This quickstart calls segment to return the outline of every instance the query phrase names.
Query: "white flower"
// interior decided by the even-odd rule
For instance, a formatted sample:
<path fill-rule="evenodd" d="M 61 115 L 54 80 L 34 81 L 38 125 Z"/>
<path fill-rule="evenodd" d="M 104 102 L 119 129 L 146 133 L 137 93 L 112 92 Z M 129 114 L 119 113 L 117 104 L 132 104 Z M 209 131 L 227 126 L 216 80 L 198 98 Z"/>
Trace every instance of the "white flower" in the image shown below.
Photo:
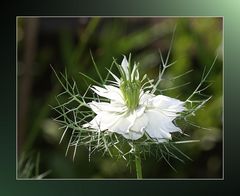
<path fill-rule="evenodd" d="M 99 131 L 105 131 L 114 132 L 122 135 L 127 139 L 136 140 L 142 137 L 145 132 L 152 138 L 159 142 L 163 142 L 171 139 L 171 132 L 181 132 L 181 129 L 174 125 L 173 121 L 184 109 L 184 102 L 179 100 L 162 95 L 155 95 L 147 91 L 145 93 L 139 80 L 139 75 L 136 63 L 131 71 L 130 65 L 125 56 L 120 66 L 118 65 L 121 75 L 121 79 L 120 79 L 110 71 L 111 75 L 115 78 L 116 82 L 113 83 L 117 86 L 109 85 L 104 85 L 104 87 L 93 86 L 92 89 L 95 93 L 102 97 L 107 98 L 110 102 L 98 102 L 92 101 L 89 105 L 93 111 L 97 114 L 93 120 L 83 126 Z"/>

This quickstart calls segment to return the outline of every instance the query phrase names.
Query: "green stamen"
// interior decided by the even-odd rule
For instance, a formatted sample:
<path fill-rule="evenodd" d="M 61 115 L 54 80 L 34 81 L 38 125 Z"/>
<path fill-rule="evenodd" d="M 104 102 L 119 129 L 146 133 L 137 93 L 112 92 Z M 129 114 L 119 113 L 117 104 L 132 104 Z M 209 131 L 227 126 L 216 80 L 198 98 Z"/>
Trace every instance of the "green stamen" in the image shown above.
<path fill-rule="evenodd" d="M 126 65 L 119 65 L 119 64 L 115 62 L 116 65 L 119 70 L 121 76 L 121 80 L 120 89 L 124 97 L 125 103 L 127 106 L 130 112 L 134 110 L 139 104 L 139 100 L 141 88 L 141 82 L 139 79 L 138 64 L 134 64 L 133 68 L 132 69 L 130 61 L 131 59 L 131 55 L 129 55 L 128 64 L 126 69 Z"/>
<path fill-rule="evenodd" d="M 121 82 L 120 88 L 123 94 L 125 102 L 130 111 L 134 110 L 138 105 L 139 103 L 140 92 L 141 86 L 141 82 L 139 80 L 133 81 L 126 80 Z"/>

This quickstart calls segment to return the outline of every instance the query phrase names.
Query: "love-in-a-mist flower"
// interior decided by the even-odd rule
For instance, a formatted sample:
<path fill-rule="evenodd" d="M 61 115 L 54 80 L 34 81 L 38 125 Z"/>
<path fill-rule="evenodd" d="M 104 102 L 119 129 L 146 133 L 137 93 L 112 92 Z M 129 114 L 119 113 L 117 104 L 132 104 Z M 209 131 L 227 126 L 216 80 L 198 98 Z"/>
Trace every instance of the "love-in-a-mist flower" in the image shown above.
<path fill-rule="evenodd" d="M 134 63 L 133 68 L 129 62 L 124 55 L 121 65 L 117 64 L 121 77 L 119 78 L 110 71 L 109 71 L 115 80 L 111 85 L 104 85 L 103 87 L 93 86 L 91 89 L 101 97 L 106 98 L 106 101 L 93 101 L 88 104 L 96 115 L 90 122 L 83 125 L 85 128 L 89 128 L 98 131 L 103 131 L 114 132 L 120 134 L 127 139 L 136 140 L 140 138 L 145 134 L 157 142 L 164 142 L 172 139 L 171 133 L 176 132 L 181 132 L 181 129 L 174 124 L 174 120 L 185 110 L 184 103 L 186 103 L 177 99 L 162 95 L 154 95 L 154 89 L 146 90 L 144 80 L 144 78 L 140 80 L 139 76 L 138 65 Z"/>

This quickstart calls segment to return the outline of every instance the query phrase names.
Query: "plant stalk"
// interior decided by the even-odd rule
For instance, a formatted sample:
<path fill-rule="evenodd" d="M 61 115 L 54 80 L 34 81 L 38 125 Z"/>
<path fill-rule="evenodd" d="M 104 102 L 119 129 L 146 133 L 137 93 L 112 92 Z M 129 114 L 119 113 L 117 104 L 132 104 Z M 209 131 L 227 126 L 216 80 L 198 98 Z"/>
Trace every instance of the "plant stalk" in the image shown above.
<path fill-rule="evenodd" d="M 136 150 L 135 159 L 135 163 L 136 171 L 137 179 L 142 179 L 142 170 L 141 159 L 140 154 L 137 147 L 134 149 Z"/>

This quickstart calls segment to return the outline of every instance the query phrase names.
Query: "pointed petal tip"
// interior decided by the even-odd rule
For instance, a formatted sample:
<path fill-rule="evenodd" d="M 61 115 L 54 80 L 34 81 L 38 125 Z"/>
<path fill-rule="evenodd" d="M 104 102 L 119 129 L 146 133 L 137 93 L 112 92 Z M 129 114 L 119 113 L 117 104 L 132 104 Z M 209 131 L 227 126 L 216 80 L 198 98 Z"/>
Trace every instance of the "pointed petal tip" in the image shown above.
<path fill-rule="evenodd" d="M 129 63 L 125 55 L 124 56 L 124 57 L 122 61 L 121 66 L 123 69 L 127 77 L 128 77 L 129 71 L 128 72 Z"/>

